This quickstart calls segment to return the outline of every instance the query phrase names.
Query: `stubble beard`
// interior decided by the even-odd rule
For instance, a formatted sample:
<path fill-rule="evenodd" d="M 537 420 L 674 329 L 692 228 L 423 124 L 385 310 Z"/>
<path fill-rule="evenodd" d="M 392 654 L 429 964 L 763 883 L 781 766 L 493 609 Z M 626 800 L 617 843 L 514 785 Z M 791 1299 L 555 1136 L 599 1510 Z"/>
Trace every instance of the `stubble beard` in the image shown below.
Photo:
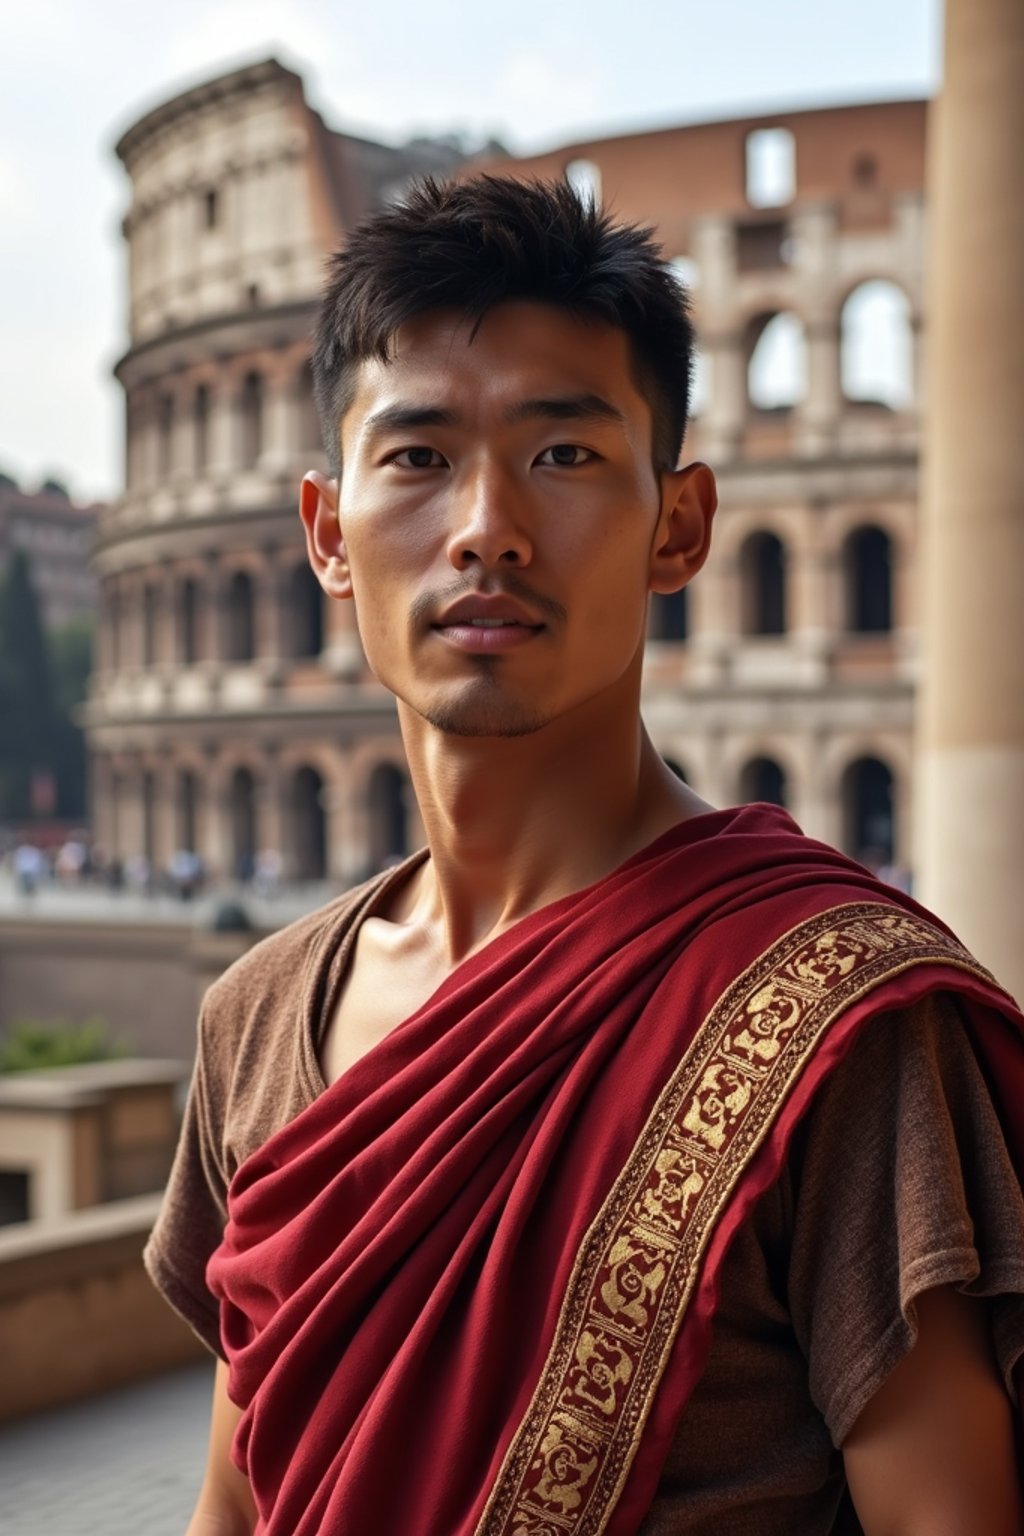
<path fill-rule="evenodd" d="M 479 657 L 476 684 L 469 691 L 469 697 L 443 701 L 417 710 L 425 721 L 442 734 L 471 738 L 516 738 L 538 733 L 549 721 L 542 712 L 504 693 L 497 678 L 498 658 Z"/>

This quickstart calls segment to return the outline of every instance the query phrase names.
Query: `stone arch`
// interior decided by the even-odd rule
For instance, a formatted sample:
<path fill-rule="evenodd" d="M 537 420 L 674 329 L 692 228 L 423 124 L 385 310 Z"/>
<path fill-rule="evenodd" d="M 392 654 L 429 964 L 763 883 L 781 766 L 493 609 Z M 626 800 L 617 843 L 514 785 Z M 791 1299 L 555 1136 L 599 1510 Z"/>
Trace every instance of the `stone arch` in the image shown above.
<path fill-rule="evenodd" d="M 201 794 L 201 777 L 193 765 L 183 765 L 178 768 L 176 779 L 175 805 L 176 821 L 176 845 L 178 849 L 193 853 L 199 852 L 199 810 Z"/>
<path fill-rule="evenodd" d="M 158 397 L 156 414 L 157 450 L 157 472 L 159 480 L 167 480 L 173 471 L 173 450 L 175 419 L 175 400 L 172 393 L 164 392 Z"/>
<path fill-rule="evenodd" d="M 589 200 L 595 205 L 600 205 L 602 197 L 602 181 L 600 168 L 594 161 L 581 157 L 573 159 L 566 164 L 564 172 L 565 179 L 582 200 Z"/>
<path fill-rule="evenodd" d="M 142 852 L 151 874 L 155 868 L 156 846 L 157 780 L 153 769 L 145 768 L 142 773 L 140 790 L 141 794 L 142 828 Z"/>
<path fill-rule="evenodd" d="M 659 642 L 681 642 L 687 640 L 689 632 L 688 588 L 684 586 L 677 592 L 666 594 L 652 593 L 649 605 L 647 634 L 649 640 Z"/>
<path fill-rule="evenodd" d="M 228 787 L 228 804 L 230 835 L 231 869 L 235 878 L 249 881 L 254 871 L 258 845 L 257 781 L 255 773 L 247 765 L 239 765 L 232 772 Z"/>
<path fill-rule="evenodd" d="M 196 475 L 201 475 L 206 472 L 209 462 L 211 402 L 210 386 L 205 382 L 200 382 L 196 387 L 193 399 L 192 416 L 193 438 L 193 470 Z"/>
<path fill-rule="evenodd" d="M 142 665 L 147 668 L 152 667 L 157 661 L 157 634 L 159 610 L 159 594 L 156 585 L 151 581 L 145 581 L 142 586 L 141 597 L 142 619 Z"/>
<path fill-rule="evenodd" d="M 840 782 L 843 842 L 845 851 L 861 862 L 876 869 L 893 863 L 897 847 L 895 776 L 888 762 L 878 756 L 864 755 L 851 760 L 843 771 Z"/>
<path fill-rule="evenodd" d="M 370 867 L 376 869 L 403 858 L 409 853 L 409 783 L 407 773 L 393 762 L 378 762 L 370 773 L 366 789 L 369 838 L 368 842 Z"/>
<path fill-rule="evenodd" d="M 227 589 L 226 635 L 227 643 L 227 659 L 232 662 L 245 662 L 253 659 L 255 652 L 255 595 L 253 579 L 247 570 L 235 570 L 229 579 Z"/>
<path fill-rule="evenodd" d="M 322 451 L 322 439 L 319 419 L 315 403 L 311 360 L 307 358 L 299 368 L 295 378 L 294 395 L 296 426 L 296 446 L 300 452 Z"/>
<path fill-rule="evenodd" d="M 847 401 L 886 407 L 895 410 L 907 409 L 914 401 L 913 333 L 910 301 L 902 288 L 888 278 L 871 278 L 861 282 L 848 293 L 841 307 L 840 330 L 840 365 L 842 392 Z"/>
<path fill-rule="evenodd" d="M 292 835 L 291 842 L 296 878 L 301 881 L 320 881 L 326 877 L 328 864 L 328 821 L 324 778 L 316 768 L 307 763 L 300 766 L 293 773 L 289 789 L 289 803 Z"/>
<path fill-rule="evenodd" d="M 744 141 L 744 185 L 747 202 L 754 208 L 771 208 L 784 206 L 792 201 L 796 192 L 796 140 L 791 130 L 781 126 L 766 126 L 749 131 Z"/>
<path fill-rule="evenodd" d="M 302 561 L 293 567 L 288 577 L 287 595 L 289 619 L 290 652 L 295 658 L 309 658 L 319 656 L 323 648 L 325 632 L 325 594 L 307 561 Z"/>
<path fill-rule="evenodd" d="M 781 310 L 756 316 L 747 324 L 745 353 L 747 360 L 747 396 L 750 407 L 761 412 L 786 413 L 806 399 L 808 384 L 808 363 L 805 328 L 799 317 L 792 310 Z"/>
<path fill-rule="evenodd" d="M 741 595 L 741 625 L 744 634 L 752 636 L 784 635 L 787 628 L 787 557 L 785 543 L 775 534 L 764 529 L 748 534 L 739 551 L 739 564 Z"/>
<path fill-rule="evenodd" d="M 200 582 L 194 575 L 187 574 L 179 582 L 177 606 L 178 628 L 178 654 L 182 665 L 193 665 L 198 661 L 200 649 L 199 636 L 202 589 Z"/>
<path fill-rule="evenodd" d="M 743 803 L 764 802 L 784 807 L 788 805 L 790 792 L 786 769 L 776 758 L 766 755 L 757 755 L 746 760 L 740 769 L 738 777 L 739 800 Z"/>
<path fill-rule="evenodd" d="M 263 447 L 264 419 L 264 377 L 256 370 L 250 370 L 243 378 L 239 404 L 241 436 L 240 446 L 242 468 L 253 468 L 257 466 Z"/>
<path fill-rule="evenodd" d="M 888 633 L 893 628 L 893 552 L 892 541 L 887 531 L 875 524 L 863 524 L 849 531 L 843 543 L 842 565 L 844 576 L 846 615 L 846 628 L 852 633 Z"/>

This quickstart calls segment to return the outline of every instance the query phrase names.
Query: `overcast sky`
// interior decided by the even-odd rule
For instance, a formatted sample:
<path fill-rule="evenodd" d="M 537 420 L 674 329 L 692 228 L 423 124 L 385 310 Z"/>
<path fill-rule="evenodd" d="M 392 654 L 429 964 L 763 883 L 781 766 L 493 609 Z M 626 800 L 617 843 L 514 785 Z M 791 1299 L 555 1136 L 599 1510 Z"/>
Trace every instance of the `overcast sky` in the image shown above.
<path fill-rule="evenodd" d="M 941 51 L 940 0 L 575 0 L 515 0 L 503 8 L 478 0 L 397 0 L 357 5 L 351 0 L 184 0 L 150 7 L 126 0 L 0 0 L 0 468 L 30 487 L 54 473 L 79 497 L 116 496 L 120 483 L 120 399 L 109 369 L 126 344 L 124 262 L 119 226 L 129 187 L 112 147 L 121 131 L 144 111 L 190 84 L 271 53 L 303 74 L 309 99 L 331 125 L 394 141 L 417 131 L 495 134 L 513 149 L 530 150 L 604 132 L 737 115 L 753 110 L 929 95 L 938 87 Z"/>

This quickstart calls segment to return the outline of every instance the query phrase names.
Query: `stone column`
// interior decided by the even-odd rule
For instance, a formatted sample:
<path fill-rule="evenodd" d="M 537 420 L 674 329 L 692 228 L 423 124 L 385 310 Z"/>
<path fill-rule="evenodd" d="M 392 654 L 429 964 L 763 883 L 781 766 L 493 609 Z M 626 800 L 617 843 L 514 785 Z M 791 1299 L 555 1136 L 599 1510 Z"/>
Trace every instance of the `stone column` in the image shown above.
<path fill-rule="evenodd" d="M 208 472 L 215 478 L 227 479 L 237 471 L 239 458 L 238 438 L 239 434 L 237 392 L 235 382 L 231 377 L 223 376 L 211 390 L 208 429 Z"/>
<path fill-rule="evenodd" d="M 288 649 L 287 638 L 287 597 L 288 575 L 277 552 L 271 548 L 264 550 L 262 567 L 255 580 L 255 651 L 264 676 L 270 682 L 279 682 L 285 670 Z"/>
<path fill-rule="evenodd" d="M 324 640 L 321 660 L 330 672 L 339 679 L 355 680 L 363 673 L 365 662 L 357 627 L 354 603 L 350 600 L 325 600 L 324 615 Z"/>
<path fill-rule="evenodd" d="M 702 336 L 702 349 L 709 362 L 711 375 L 710 399 L 700 421 L 702 451 L 712 463 L 734 460 L 737 456 L 747 416 L 747 366 L 742 335 L 734 332 L 709 331 Z"/>
<path fill-rule="evenodd" d="M 294 381 L 291 371 L 278 367 L 264 374 L 264 420 L 263 441 L 259 464 L 260 471 L 267 474 L 285 473 L 291 463 L 294 449 L 293 414 Z"/>
<path fill-rule="evenodd" d="M 806 328 L 807 362 L 807 392 L 797 411 L 797 448 L 802 455 L 813 457 L 827 452 L 834 446 L 841 408 L 840 351 L 840 325 L 838 315 L 816 317 L 808 322 Z"/>
<path fill-rule="evenodd" d="M 1024 692 L 1020 672 L 1024 645 L 1024 460 L 1019 439 L 1024 380 L 1024 11 L 1019 0 L 947 0 L 944 84 L 930 138 L 929 385 L 924 438 L 922 683 L 919 718 L 917 889 L 1018 998 L 1024 997 L 1024 909 L 1020 901 L 1024 862 Z"/>

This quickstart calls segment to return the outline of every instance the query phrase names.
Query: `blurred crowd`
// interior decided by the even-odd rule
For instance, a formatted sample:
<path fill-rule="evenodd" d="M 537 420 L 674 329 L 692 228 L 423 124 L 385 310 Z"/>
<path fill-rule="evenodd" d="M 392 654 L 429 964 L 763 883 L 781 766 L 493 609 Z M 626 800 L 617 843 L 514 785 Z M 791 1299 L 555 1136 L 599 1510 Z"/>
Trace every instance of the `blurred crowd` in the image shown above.
<path fill-rule="evenodd" d="M 43 888 L 121 890 L 140 895 L 171 895 L 185 902 L 199 896 L 209 885 L 209 877 L 200 854 L 184 847 L 175 851 L 161 869 L 140 854 L 123 858 L 110 855 L 84 833 L 75 833 L 58 843 L 11 840 L 5 846 L 0 843 L 0 870 L 23 896 L 30 897 Z M 260 896 L 271 897 L 282 887 L 283 859 L 276 849 L 261 850 L 236 872 L 236 881 L 251 887 Z"/>

